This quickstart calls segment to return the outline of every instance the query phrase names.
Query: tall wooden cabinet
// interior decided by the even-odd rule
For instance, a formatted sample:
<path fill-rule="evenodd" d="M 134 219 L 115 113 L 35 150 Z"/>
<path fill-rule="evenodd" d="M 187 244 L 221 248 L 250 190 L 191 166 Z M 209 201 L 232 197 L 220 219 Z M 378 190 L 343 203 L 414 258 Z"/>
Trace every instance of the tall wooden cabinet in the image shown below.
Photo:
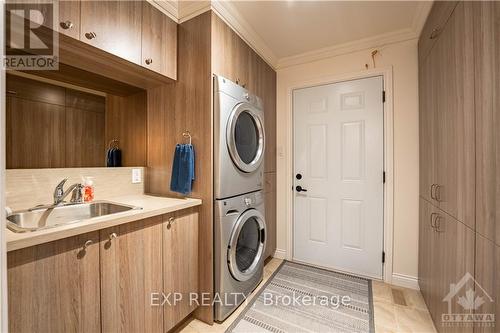
<path fill-rule="evenodd" d="M 500 191 L 500 139 L 499 131 L 500 99 L 498 89 L 500 78 L 500 62 L 497 58 L 500 54 L 500 5 L 495 2 L 435 2 L 419 40 L 420 165 L 419 285 L 438 332 L 496 332 L 495 328 L 486 326 L 482 323 L 463 325 L 443 325 L 443 315 L 468 313 L 485 314 L 498 314 L 499 310 L 491 300 L 498 296 L 500 289 L 498 275 L 499 259 Z M 486 302 L 473 310 L 464 308 L 459 302 L 469 289 L 473 291 Z"/>

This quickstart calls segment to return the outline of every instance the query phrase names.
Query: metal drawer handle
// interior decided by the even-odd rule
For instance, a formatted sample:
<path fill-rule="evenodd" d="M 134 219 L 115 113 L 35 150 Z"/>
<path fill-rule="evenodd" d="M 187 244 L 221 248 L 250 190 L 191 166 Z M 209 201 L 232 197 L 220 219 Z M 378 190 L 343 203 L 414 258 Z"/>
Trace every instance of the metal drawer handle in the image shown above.
<path fill-rule="evenodd" d="M 439 214 L 435 213 L 431 213 L 430 218 L 430 224 L 432 228 L 435 228 L 435 217 Z"/>
<path fill-rule="evenodd" d="M 117 234 L 115 233 L 111 233 L 109 236 L 109 240 L 110 242 L 115 239 L 117 238 Z"/>
<path fill-rule="evenodd" d="M 146 60 L 145 58 L 145 63 L 148 65 L 152 64 L 153 61 L 152 58 L 147 58 Z"/>
<path fill-rule="evenodd" d="M 434 194 L 434 189 L 437 184 L 432 184 L 430 188 L 430 195 L 431 199 L 435 199 Z"/>
<path fill-rule="evenodd" d="M 441 202 L 441 187 L 442 189 L 441 185 L 436 185 L 435 192 L 435 199 L 439 202 Z"/>
<path fill-rule="evenodd" d="M 438 214 L 436 218 L 434 223 L 435 225 L 435 231 L 441 233 L 445 231 L 443 230 L 441 230 L 441 224 L 442 216 L 441 216 Z"/>
<path fill-rule="evenodd" d="M 169 217 L 167 221 L 167 229 L 170 229 L 172 225 L 173 222 L 175 222 L 175 218 L 173 217 Z"/>

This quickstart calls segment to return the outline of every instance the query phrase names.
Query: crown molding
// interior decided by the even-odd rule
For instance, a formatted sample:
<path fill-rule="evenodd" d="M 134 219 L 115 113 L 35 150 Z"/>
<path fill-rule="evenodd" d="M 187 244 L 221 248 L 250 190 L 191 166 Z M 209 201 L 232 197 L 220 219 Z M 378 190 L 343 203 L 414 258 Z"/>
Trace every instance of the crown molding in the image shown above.
<path fill-rule="evenodd" d="M 413 31 L 416 33 L 417 37 L 419 37 L 425 23 L 432 7 L 433 5 L 433 1 L 419 1 L 418 3 L 417 1 L 417 6 L 415 14 L 412 21 L 412 25 L 411 26 Z"/>
<path fill-rule="evenodd" d="M 278 62 L 277 68 L 279 69 L 332 57 L 372 48 L 383 46 L 417 38 L 416 33 L 411 29 L 404 29 L 397 31 L 383 34 L 346 43 L 336 45 L 288 57 L 281 58 Z"/>
<path fill-rule="evenodd" d="M 179 24 L 184 22 L 204 13 L 205 12 L 211 9 L 212 6 L 211 1 L 207 0 L 208 1 L 179 1 L 178 9 L 178 22 Z"/>
<path fill-rule="evenodd" d="M 242 17 L 231 3 L 230 1 L 212 1 L 211 4 L 212 10 L 227 24 L 257 53 L 274 69 L 276 69 L 278 62 L 278 58 L 259 35 L 255 31 L 247 21 Z"/>
<path fill-rule="evenodd" d="M 179 18 L 178 9 L 178 1 L 170 0 L 147 0 L 147 2 L 154 6 L 156 8 L 163 12 L 163 13 L 176 22 L 178 22 L 178 16 Z"/>
<path fill-rule="evenodd" d="M 147 0 L 178 23 L 182 23 L 207 11 L 212 10 L 216 14 L 227 24 L 256 52 L 274 69 L 278 69 L 292 66 L 358 51 L 396 43 L 418 38 L 424 25 L 434 1 L 418 1 L 416 10 L 409 28 L 383 34 L 323 48 L 287 57 L 278 58 L 264 40 L 239 13 L 230 1 L 218 0 L 187 1 L 179 0 Z"/>

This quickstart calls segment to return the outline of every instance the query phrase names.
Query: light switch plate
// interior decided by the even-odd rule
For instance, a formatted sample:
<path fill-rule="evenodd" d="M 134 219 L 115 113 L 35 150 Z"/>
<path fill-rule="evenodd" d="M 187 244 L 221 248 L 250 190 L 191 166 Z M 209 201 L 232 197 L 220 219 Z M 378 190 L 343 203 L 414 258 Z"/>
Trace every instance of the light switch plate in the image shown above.
<path fill-rule="evenodd" d="M 142 178 L 141 169 L 140 169 L 134 168 L 136 169 L 132 169 L 132 183 L 140 183 L 142 182 Z"/>

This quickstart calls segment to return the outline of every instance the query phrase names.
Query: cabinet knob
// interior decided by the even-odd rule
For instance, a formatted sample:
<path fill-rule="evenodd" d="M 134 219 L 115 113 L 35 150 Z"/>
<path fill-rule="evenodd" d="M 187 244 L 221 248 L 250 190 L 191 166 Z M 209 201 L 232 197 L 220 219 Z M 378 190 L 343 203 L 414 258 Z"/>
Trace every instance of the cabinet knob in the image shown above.
<path fill-rule="evenodd" d="M 145 63 L 148 65 L 152 64 L 153 60 L 151 58 L 147 58 L 146 60 L 145 58 Z"/>
<path fill-rule="evenodd" d="M 85 37 L 90 40 L 96 38 L 96 36 L 97 36 L 95 32 L 87 32 L 86 34 L 85 32 Z"/>
<path fill-rule="evenodd" d="M 167 221 L 167 229 L 170 229 L 172 225 L 173 222 L 175 222 L 175 218 L 173 217 L 169 217 Z"/>
<path fill-rule="evenodd" d="M 109 240 L 110 242 L 115 239 L 117 238 L 117 234 L 115 233 L 111 233 L 109 236 Z"/>
<path fill-rule="evenodd" d="M 65 29 L 66 30 L 70 29 L 74 26 L 72 22 L 68 20 L 67 21 L 61 22 L 60 23 L 61 28 Z"/>
<path fill-rule="evenodd" d="M 83 251 L 86 251 L 89 246 L 93 244 L 93 241 L 92 240 L 88 240 L 84 243 L 83 247 Z"/>
<path fill-rule="evenodd" d="M 432 39 L 433 39 L 437 38 L 440 32 L 440 28 L 438 27 L 437 27 L 432 30 L 429 38 Z"/>

